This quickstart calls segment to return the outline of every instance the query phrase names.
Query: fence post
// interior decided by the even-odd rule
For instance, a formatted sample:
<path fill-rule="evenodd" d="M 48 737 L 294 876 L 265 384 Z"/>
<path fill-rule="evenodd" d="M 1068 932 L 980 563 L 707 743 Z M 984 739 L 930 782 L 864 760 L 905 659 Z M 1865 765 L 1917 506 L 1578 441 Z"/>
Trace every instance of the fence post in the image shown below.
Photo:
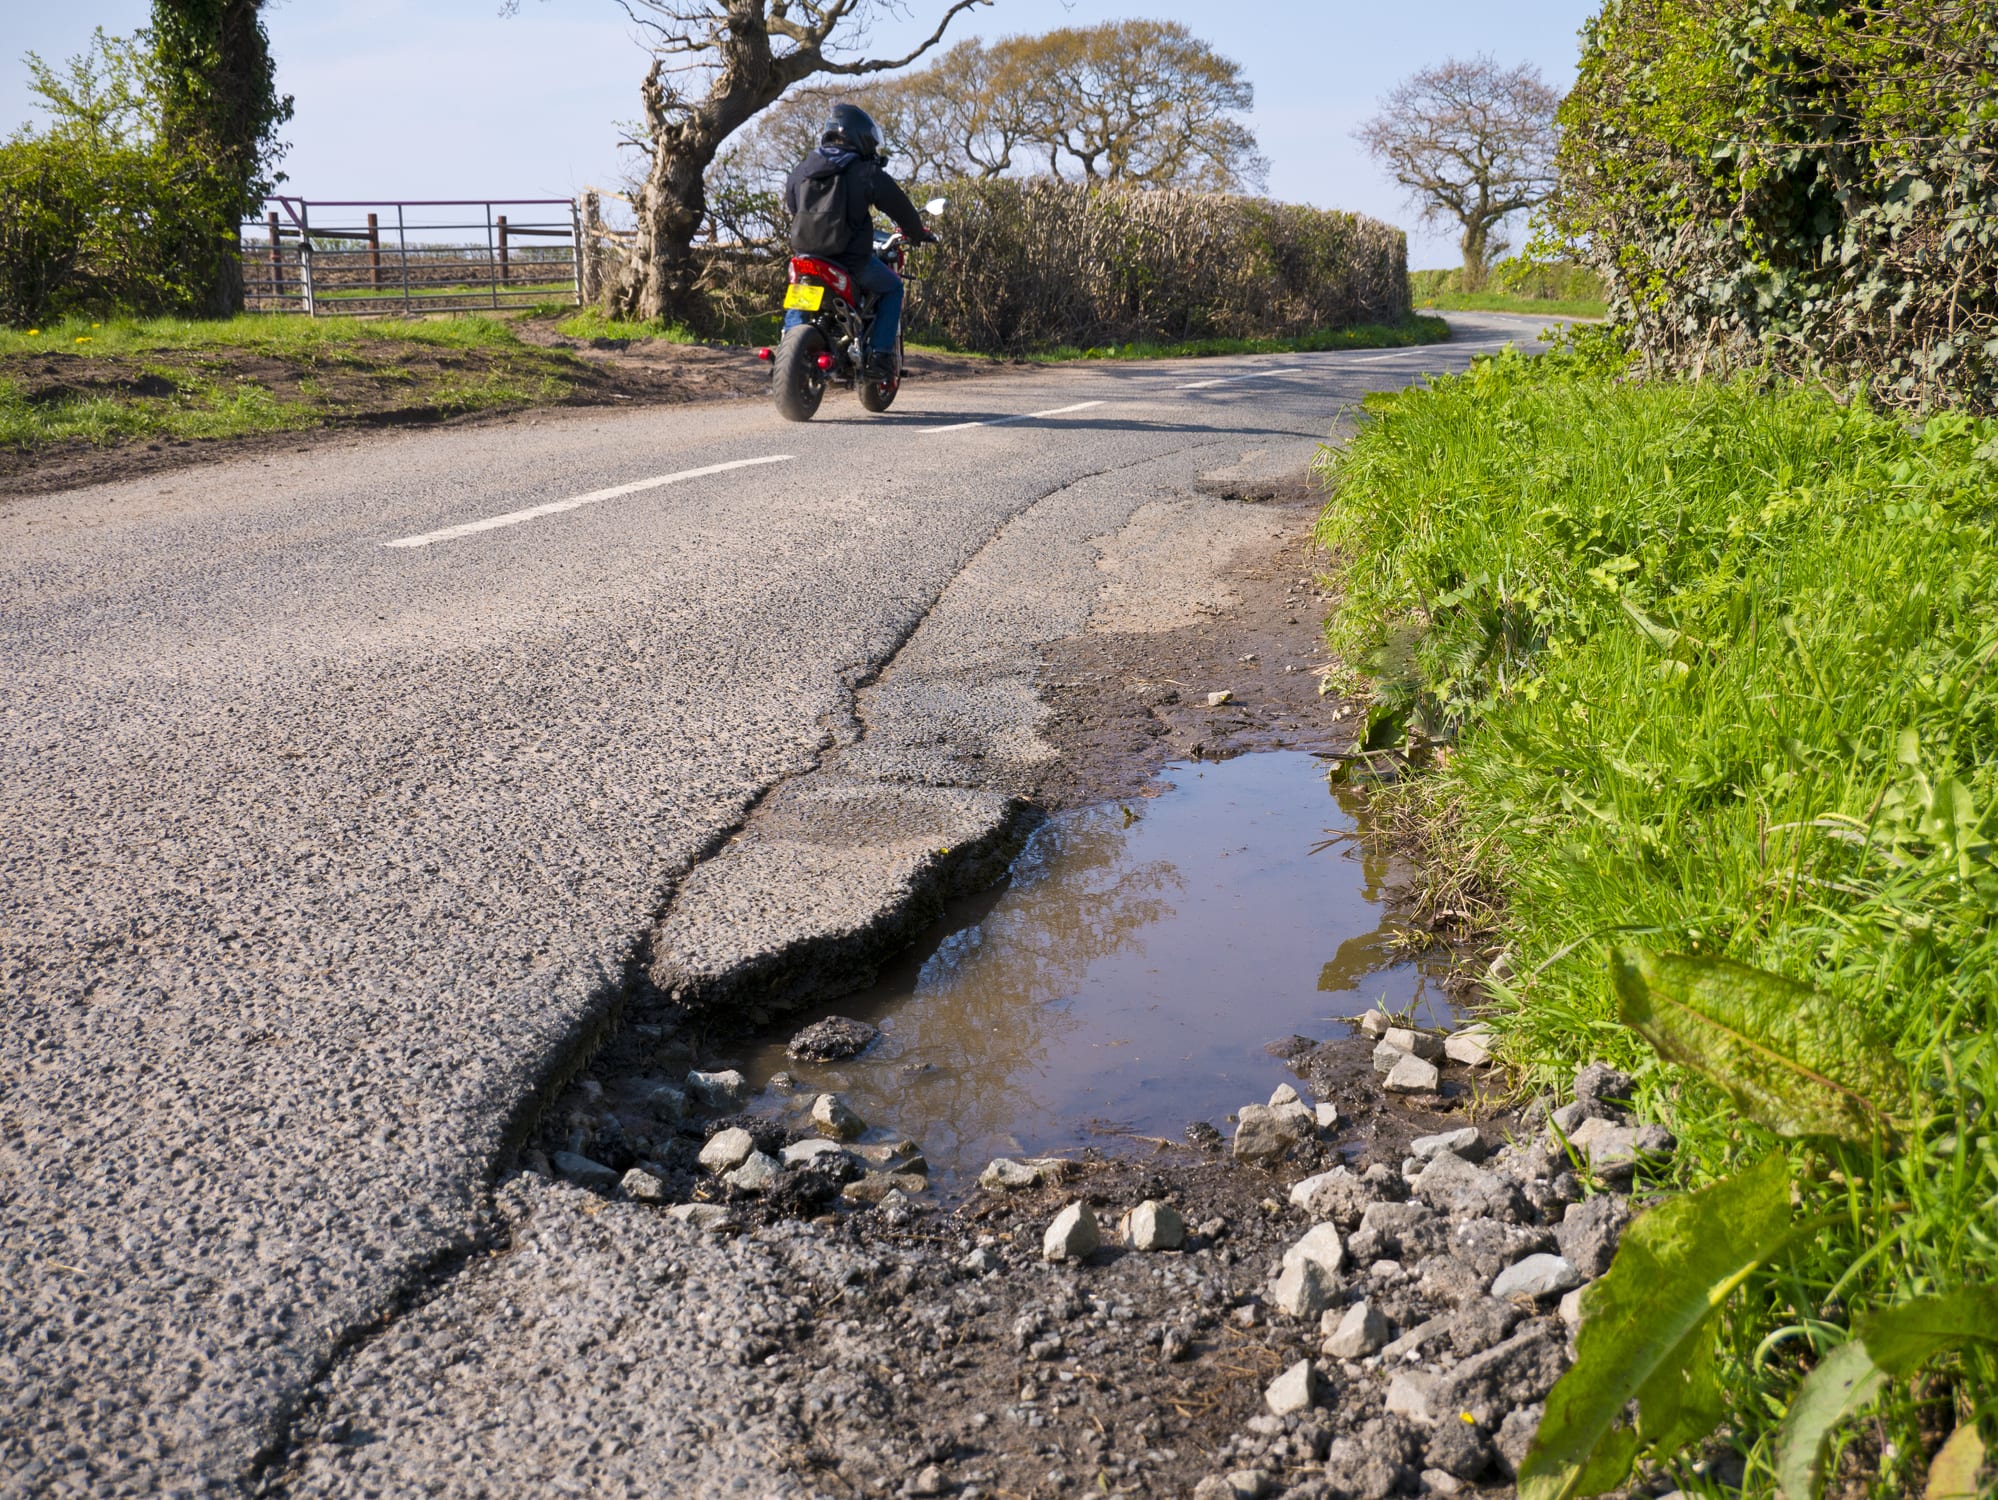
<path fill-rule="evenodd" d="M 485 206 L 488 240 L 489 264 L 489 285 L 491 304 L 495 309 L 499 306 L 497 273 L 490 270 L 495 264 L 495 254 L 496 250 L 493 237 L 493 222 L 492 205 L 488 202 Z"/>
<path fill-rule="evenodd" d="M 577 303 L 580 307 L 586 302 L 584 260 L 585 250 L 582 206 L 580 198 L 571 201 L 572 221 L 572 232 L 573 268 Z"/>
<path fill-rule="evenodd" d="M 302 198 L 299 202 L 301 286 L 305 313 L 309 317 L 317 317 L 312 273 L 312 246 L 309 227 L 309 204 Z"/>
<path fill-rule="evenodd" d="M 403 205 L 398 202 L 397 207 L 399 253 L 402 289 L 403 309 L 406 315 L 410 309 L 410 295 L 408 269 L 406 232 Z"/>
<path fill-rule="evenodd" d="M 369 212 L 366 216 L 367 236 L 370 254 L 370 270 L 371 290 L 378 292 L 381 284 L 381 265 L 379 231 L 377 213 Z"/>
<path fill-rule="evenodd" d="M 272 294 L 274 300 L 282 300 L 282 274 L 281 239 L 278 215 L 275 210 L 267 211 L 267 225 L 269 240 L 269 260 L 271 268 Z"/>
<path fill-rule="evenodd" d="M 509 262 L 508 217 L 502 214 L 497 217 L 497 247 L 499 279 L 503 282 L 510 279 Z"/>

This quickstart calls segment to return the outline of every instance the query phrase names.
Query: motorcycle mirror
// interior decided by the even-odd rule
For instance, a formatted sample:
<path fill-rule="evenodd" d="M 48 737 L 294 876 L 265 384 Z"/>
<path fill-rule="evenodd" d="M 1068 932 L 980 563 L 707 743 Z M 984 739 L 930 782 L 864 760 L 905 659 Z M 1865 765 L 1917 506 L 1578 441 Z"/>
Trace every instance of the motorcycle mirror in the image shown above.
<path fill-rule="evenodd" d="M 947 207 L 948 199 L 939 195 L 927 201 L 924 206 L 924 212 L 933 215 L 940 214 Z"/>

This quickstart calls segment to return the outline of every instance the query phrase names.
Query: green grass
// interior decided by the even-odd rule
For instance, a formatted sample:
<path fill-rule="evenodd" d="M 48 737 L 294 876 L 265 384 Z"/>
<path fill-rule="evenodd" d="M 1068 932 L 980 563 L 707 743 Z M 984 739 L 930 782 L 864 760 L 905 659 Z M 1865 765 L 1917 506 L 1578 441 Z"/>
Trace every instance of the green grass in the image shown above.
<path fill-rule="evenodd" d="M 567 357 L 522 343 L 509 321 L 480 315 L 404 320 L 313 319 L 297 315 L 246 315 L 226 320 L 79 318 L 35 330 L 0 330 L 0 444 L 29 449 L 70 441 L 110 444 L 152 438 L 205 439 L 302 429 L 345 417 L 388 412 L 450 414 L 559 401 L 570 392 Z"/>
<path fill-rule="evenodd" d="M 583 339 L 603 338 L 634 341 L 657 340 L 673 343 L 700 343 L 699 335 L 682 325 L 666 323 L 656 320 L 617 319 L 594 307 L 584 307 L 556 324 L 557 331 L 567 337 Z"/>
<path fill-rule="evenodd" d="M 1637 1072 L 1641 1111 L 1670 1123 L 1681 1143 L 1666 1187 L 1696 1187 L 1778 1151 L 1812 1172 L 1803 1203 L 1832 1221 L 1774 1268 L 1758 1273 L 1722 1321 L 1721 1376 L 1734 1443 L 1749 1459 L 1749 1493 L 1771 1491 L 1772 1431 L 1806 1373 L 1861 1313 L 1914 1295 L 1998 1279 L 1998 1142 L 1984 1110 L 1998 1095 L 1998 876 L 1991 865 L 1998 787 L 1998 422 L 1939 416 L 1919 432 L 1813 394 L 1707 384 L 1641 384 L 1568 354 L 1482 361 L 1469 374 L 1367 402 L 1373 419 L 1327 470 L 1333 489 L 1319 535 L 1341 557 L 1347 597 L 1332 644 L 1376 680 L 1380 715 L 1455 741 L 1437 769 L 1382 794 L 1386 809 L 1429 837 L 1439 887 L 1493 895 L 1495 935 L 1517 977 L 1496 990 L 1504 1053 L 1529 1086 L 1560 1086 L 1578 1061 L 1602 1057 Z M 1807 982 L 1834 998 L 1848 1037 L 1883 1035 L 1917 1102 L 1899 1152 L 1802 1147 L 1749 1122 L 1702 1077 L 1662 1062 L 1618 1018 L 1606 960 L 1612 940 L 1736 960 Z M 1926 1456 L 1957 1420 L 1998 1416 L 1998 1360 L 1988 1345 L 1888 1387 L 1853 1494 L 1919 1493 Z"/>
<path fill-rule="evenodd" d="M 1419 299 L 1417 306 L 1446 311 L 1483 311 L 1590 318 L 1606 317 L 1606 305 L 1602 300 L 1523 297 L 1493 292 L 1468 293 L 1458 292 L 1442 292 Z"/>
<path fill-rule="evenodd" d="M 1129 343 L 1107 347 L 1067 347 L 1038 352 L 1028 357 L 1035 361 L 1176 359 L 1264 354 L 1279 354 L 1415 346 L 1448 340 L 1449 326 L 1440 319 L 1418 316 L 1399 324 L 1357 325 L 1343 329 L 1322 331 L 1293 338 L 1211 338 L 1172 342 Z"/>

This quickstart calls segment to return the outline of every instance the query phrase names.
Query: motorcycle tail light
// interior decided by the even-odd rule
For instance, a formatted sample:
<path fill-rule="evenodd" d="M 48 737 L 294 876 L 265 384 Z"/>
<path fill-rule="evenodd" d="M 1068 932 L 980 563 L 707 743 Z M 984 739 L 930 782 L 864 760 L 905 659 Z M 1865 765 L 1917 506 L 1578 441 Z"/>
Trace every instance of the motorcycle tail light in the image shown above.
<path fill-rule="evenodd" d="M 833 356 L 829 354 L 819 354 L 816 361 L 818 369 L 823 372 L 830 372 L 834 367 L 836 362 Z"/>
<path fill-rule="evenodd" d="M 760 361 L 767 362 L 772 361 L 774 357 L 773 352 L 769 347 L 762 347 L 757 350 L 757 357 Z"/>

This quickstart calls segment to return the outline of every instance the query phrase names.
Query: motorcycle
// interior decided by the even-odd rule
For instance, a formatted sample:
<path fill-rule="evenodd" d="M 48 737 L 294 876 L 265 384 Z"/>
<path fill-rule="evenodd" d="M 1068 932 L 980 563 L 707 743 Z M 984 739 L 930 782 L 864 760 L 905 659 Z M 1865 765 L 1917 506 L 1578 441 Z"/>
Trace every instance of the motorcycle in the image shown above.
<path fill-rule="evenodd" d="M 874 296 L 860 294 L 851 274 L 836 263 L 816 257 L 792 257 L 784 308 L 803 312 L 806 321 L 786 331 L 776 349 L 760 348 L 757 358 L 773 365 L 772 394 L 779 413 L 789 421 L 807 422 L 816 414 L 829 383 L 857 390 L 861 404 L 870 413 L 884 412 L 891 406 L 899 389 L 900 377 L 868 378 L 865 371 L 877 310 Z M 875 255 L 901 275 L 910 243 L 899 229 L 874 234 Z M 941 214 L 948 201 L 939 196 L 922 205 L 926 215 Z M 895 368 L 900 369 L 902 349 L 898 333 Z"/>

